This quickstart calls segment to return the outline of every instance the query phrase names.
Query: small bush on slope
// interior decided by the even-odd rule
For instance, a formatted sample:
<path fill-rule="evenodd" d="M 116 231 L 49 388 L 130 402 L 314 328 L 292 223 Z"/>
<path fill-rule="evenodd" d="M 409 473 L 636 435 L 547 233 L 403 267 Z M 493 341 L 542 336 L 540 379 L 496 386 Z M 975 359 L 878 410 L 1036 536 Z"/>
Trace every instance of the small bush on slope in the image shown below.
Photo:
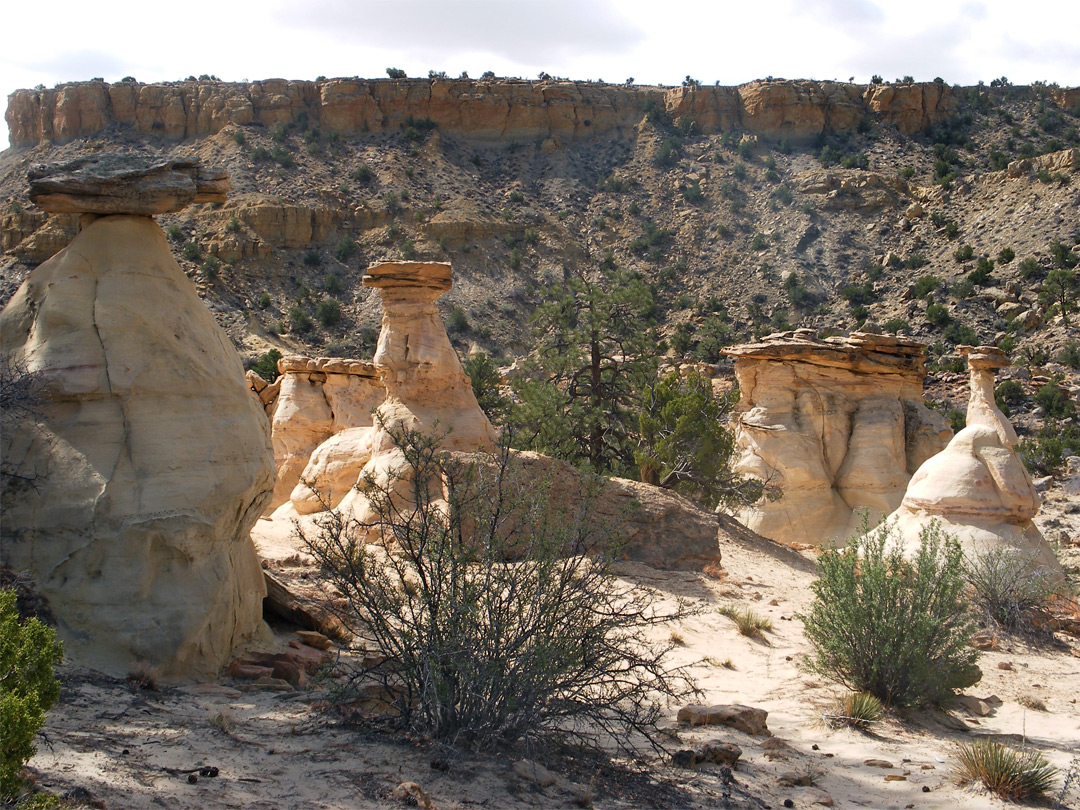
<path fill-rule="evenodd" d="M 802 617 L 814 652 L 810 662 L 812 669 L 852 690 L 872 694 L 888 706 L 935 704 L 977 681 L 981 674 L 975 663 L 979 653 L 968 645 L 974 626 L 965 609 L 962 556 L 958 543 L 934 524 L 922 532 L 919 550 L 913 560 L 907 561 L 889 527 L 883 524 L 853 540 L 849 548 L 827 550 L 819 560 L 819 578 L 813 585 L 815 599 L 808 614 Z"/>

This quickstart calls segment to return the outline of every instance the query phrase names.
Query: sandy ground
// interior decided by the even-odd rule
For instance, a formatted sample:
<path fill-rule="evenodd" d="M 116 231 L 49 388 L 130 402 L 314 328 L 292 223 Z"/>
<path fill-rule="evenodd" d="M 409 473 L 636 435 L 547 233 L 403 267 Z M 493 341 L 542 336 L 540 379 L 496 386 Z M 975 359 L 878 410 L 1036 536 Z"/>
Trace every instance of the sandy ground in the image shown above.
<path fill-rule="evenodd" d="M 392 796 L 400 782 L 418 782 L 435 808 L 506 807 L 812 807 L 827 794 L 837 807 L 892 808 L 995 808 L 1007 805 L 982 791 L 958 785 L 954 772 L 956 742 L 982 735 L 1033 746 L 1064 771 L 1080 754 L 1080 641 L 1061 634 L 1035 643 L 1008 637 L 980 660 L 984 678 L 968 694 L 1002 700 L 990 716 L 976 717 L 960 709 L 888 719 L 867 732 L 828 729 L 820 719 L 840 690 L 801 668 L 808 649 L 797 614 L 807 609 L 812 598 L 813 554 L 770 545 L 725 546 L 722 576 L 656 570 L 633 562 L 620 564 L 620 577 L 653 589 L 661 600 L 686 599 L 697 614 L 664 631 L 678 640 L 673 662 L 692 665 L 706 704 L 737 703 L 766 709 L 773 742 L 724 727 L 678 727 L 674 705 L 664 723 L 673 750 L 718 741 L 734 743 L 743 750 L 733 784 L 725 786 L 720 766 L 705 764 L 692 770 L 673 767 L 665 756 L 649 754 L 620 772 L 587 758 L 531 753 L 559 778 L 546 788 L 516 773 L 513 765 L 529 752 L 480 756 L 451 752 L 389 732 L 348 726 L 318 708 L 327 686 L 316 682 L 303 691 L 275 691 L 225 679 L 218 684 L 165 687 L 156 691 L 66 668 L 61 701 L 51 714 L 31 770 L 42 788 L 79 799 L 79 804 L 118 810 L 228 808 L 371 808 L 416 805 Z M 772 621 L 774 629 L 758 639 L 743 637 L 720 607 L 749 607 Z M 263 539 L 270 566 L 294 576 L 304 570 L 304 561 L 281 535 Z M 218 773 L 189 782 L 189 770 L 214 766 Z M 1080 808 L 1080 789 L 1074 785 L 1062 806 Z M 779 779 L 787 772 L 814 787 L 784 786 Z M 1024 708 L 1034 697 L 1044 702 L 1046 711 Z"/>

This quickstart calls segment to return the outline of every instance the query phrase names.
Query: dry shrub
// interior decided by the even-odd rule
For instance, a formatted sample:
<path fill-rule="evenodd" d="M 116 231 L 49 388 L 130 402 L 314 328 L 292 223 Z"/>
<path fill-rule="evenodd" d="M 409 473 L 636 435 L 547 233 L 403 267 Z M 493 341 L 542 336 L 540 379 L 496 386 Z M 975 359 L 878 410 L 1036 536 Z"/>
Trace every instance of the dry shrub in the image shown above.
<path fill-rule="evenodd" d="M 473 465 L 453 462 L 440 451 L 438 438 L 403 430 L 392 435 L 406 461 L 384 481 L 368 477 L 360 486 L 376 517 L 367 524 L 333 510 L 323 513 L 316 536 L 301 535 L 331 585 L 338 589 L 350 607 L 343 619 L 360 638 L 387 657 L 367 675 L 379 679 L 401 725 L 445 742 L 489 749 L 548 732 L 594 743 L 607 739 L 629 749 L 644 737 L 656 745 L 655 724 L 661 713 L 658 697 L 682 699 L 694 690 L 683 670 L 669 668 L 666 657 L 674 642 L 659 644 L 649 639 L 648 628 L 684 618 L 683 608 L 658 609 L 649 590 L 618 581 L 610 569 L 620 550 L 611 531 L 592 520 L 586 507 L 567 515 L 546 500 L 544 484 L 518 473 L 507 450 Z M 367 546 L 364 538 L 382 538 L 377 545 Z"/>

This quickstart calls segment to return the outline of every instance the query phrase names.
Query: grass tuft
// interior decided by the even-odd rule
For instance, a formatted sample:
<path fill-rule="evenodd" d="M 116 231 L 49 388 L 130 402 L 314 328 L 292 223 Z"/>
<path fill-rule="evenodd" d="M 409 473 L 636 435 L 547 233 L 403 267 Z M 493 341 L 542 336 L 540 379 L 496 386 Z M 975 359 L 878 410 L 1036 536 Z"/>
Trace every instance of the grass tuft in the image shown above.
<path fill-rule="evenodd" d="M 1043 797 L 1054 788 L 1058 769 L 1048 763 L 1042 755 L 1034 751 L 1017 750 L 989 740 L 980 740 L 959 745 L 957 770 L 962 784 L 981 782 L 987 789 L 1003 799 L 1010 801 L 1028 800 Z"/>
<path fill-rule="evenodd" d="M 834 728 L 847 727 L 858 729 L 866 729 L 872 724 L 878 722 L 883 714 L 884 708 L 880 700 L 871 694 L 864 692 L 848 692 L 836 701 L 829 712 L 822 716 L 827 725 Z"/>
<path fill-rule="evenodd" d="M 762 637 L 763 632 L 773 630 L 773 625 L 771 620 L 756 613 L 748 608 L 737 608 L 730 606 L 726 606 L 719 609 L 720 613 L 733 621 L 742 635 L 750 637 Z"/>

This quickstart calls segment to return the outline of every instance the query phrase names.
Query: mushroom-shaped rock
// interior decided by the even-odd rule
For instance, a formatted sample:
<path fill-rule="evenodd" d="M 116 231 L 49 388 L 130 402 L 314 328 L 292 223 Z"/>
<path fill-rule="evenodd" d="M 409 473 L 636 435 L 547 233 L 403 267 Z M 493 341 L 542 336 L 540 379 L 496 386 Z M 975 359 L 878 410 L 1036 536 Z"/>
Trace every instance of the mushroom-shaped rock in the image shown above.
<path fill-rule="evenodd" d="M 810 329 L 771 335 L 756 343 L 730 347 L 723 352 L 735 358 L 735 372 L 742 394 L 737 410 L 735 470 L 781 489 L 781 499 L 762 502 L 740 512 L 739 519 L 749 528 L 779 542 L 815 545 L 851 536 L 861 525 L 861 510 L 867 510 L 873 521 L 897 508 L 913 471 L 946 443 L 949 433 L 946 423 L 923 404 L 924 345 L 911 339 L 862 333 L 820 340 Z"/>
<path fill-rule="evenodd" d="M 1011 365 L 1006 355 L 994 347 L 959 347 L 969 362 L 971 390 L 967 413 L 967 424 L 942 451 L 925 461 L 912 477 L 900 506 L 887 519 L 893 523 L 906 550 L 912 554 L 918 548 L 920 532 L 935 520 L 957 537 L 967 554 L 980 554 L 999 548 L 1014 550 L 1033 566 L 1061 574 L 1060 563 L 1032 521 L 1042 503 L 1016 450 L 1017 437 L 1011 424 L 994 402 L 994 370 Z"/>
<path fill-rule="evenodd" d="M 395 261 L 372 265 L 362 279 L 365 285 L 381 290 L 383 306 L 383 321 L 373 362 L 386 393 L 377 409 L 373 433 L 363 439 L 364 454 L 370 454 L 359 472 L 358 481 L 369 475 L 384 481 L 403 461 L 393 436 L 403 430 L 440 433 L 444 450 L 467 451 L 492 451 L 498 436 L 479 405 L 441 321 L 435 300 L 452 287 L 452 271 L 449 263 Z M 343 496 L 339 506 L 367 514 L 366 499 L 354 489 Z M 303 485 L 294 490 L 294 506 L 298 511 L 310 508 L 310 491 Z"/>
<path fill-rule="evenodd" d="M 273 457 L 264 413 L 246 387 L 240 358 L 171 254 L 164 232 L 146 216 L 103 216 L 92 221 L 67 248 L 34 270 L 0 314 L 3 354 L 45 381 L 45 399 L 37 417 L 5 431 L 0 449 L 7 470 L 33 480 L 33 486 L 4 490 L 2 562 L 16 569 L 30 571 L 55 611 L 67 655 L 76 662 L 122 676 L 137 662 L 154 667 L 164 679 L 215 677 L 237 644 L 262 630 L 263 577 L 249 534 L 274 485 Z"/>
<path fill-rule="evenodd" d="M 231 187 L 227 174 L 222 170 L 205 167 L 196 159 L 177 158 L 161 159 L 131 154 L 102 153 L 73 159 L 67 163 L 35 165 L 28 172 L 31 201 L 48 213 L 75 213 L 153 215 L 180 211 L 191 203 L 224 202 Z"/>

